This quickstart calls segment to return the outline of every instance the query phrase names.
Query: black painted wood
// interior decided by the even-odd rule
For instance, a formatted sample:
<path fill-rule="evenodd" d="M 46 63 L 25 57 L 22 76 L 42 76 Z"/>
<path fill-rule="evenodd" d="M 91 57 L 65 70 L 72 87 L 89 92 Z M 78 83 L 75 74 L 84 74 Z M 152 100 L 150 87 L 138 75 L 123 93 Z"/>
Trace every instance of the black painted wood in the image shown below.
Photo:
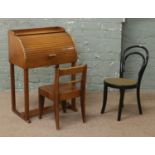
<path fill-rule="evenodd" d="M 137 102 L 138 106 L 139 114 L 142 114 L 142 109 L 140 97 L 140 90 L 142 78 L 145 70 L 148 63 L 149 57 L 149 52 L 147 48 L 143 46 L 138 45 L 134 45 L 127 48 L 122 52 L 121 51 L 120 68 L 120 78 L 124 78 L 125 66 L 126 60 L 131 56 L 139 55 L 142 59 L 142 64 L 140 69 L 138 73 L 138 78 L 136 84 L 123 86 L 122 84 L 122 86 L 115 84 L 106 82 L 106 80 L 104 80 L 104 94 L 103 103 L 101 111 L 101 115 L 102 114 L 106 111 L 105 110 L 107 99 L 107 93 L 108 87 L 117 88 L 115 89 L 120 89 L 120 99 L 118 112 L 118 116 L 117 120 L 120 121 L 121 119 L 121 117 L 122 109 L 124 105 L 124 94 L 126 89 L 137 89 Z M 146 52 L 145 53 L 145 54 L 141 52 L 142 51 Z"/>

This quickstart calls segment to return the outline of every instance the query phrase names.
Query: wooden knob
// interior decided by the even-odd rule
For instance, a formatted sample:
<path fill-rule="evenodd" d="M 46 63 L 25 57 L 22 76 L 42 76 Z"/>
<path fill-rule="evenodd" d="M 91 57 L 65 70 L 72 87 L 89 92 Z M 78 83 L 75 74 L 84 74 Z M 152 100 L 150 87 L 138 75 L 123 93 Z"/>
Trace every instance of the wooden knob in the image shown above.
<path fill-rule="evenodd" d="M 51 58 L 55 57 L 57 55 L 55 54 L 49 54 L 48 57 Z"/>

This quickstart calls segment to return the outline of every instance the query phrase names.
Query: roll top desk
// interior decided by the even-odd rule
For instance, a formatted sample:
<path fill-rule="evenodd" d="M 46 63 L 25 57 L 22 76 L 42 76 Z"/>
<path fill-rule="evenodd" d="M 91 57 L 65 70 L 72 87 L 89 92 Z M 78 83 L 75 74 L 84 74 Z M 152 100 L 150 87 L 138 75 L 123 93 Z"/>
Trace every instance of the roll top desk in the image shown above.
<path fill-rule="evenodd" d="M 9 52 L 10 71 L 11 81 L 11 94 L 12 110 L 19 116 L 26 121 L 30 122 L 30 117 L 31 117 L 38 114 L 38 109 L 30 110 L 29 107 L 29 69 L 34 68 L 43 67 L 53 65 L 57 66 L 61 64 L 71 63 L 72 66 L 75 66 L 77 58 L 77 53 L 72 39 L 70 35 L 66 32 L 64 28 L 60 27 L 47 27 L 45 28 L 22 29 L 20 30 L 10 30 L 8 34 Z M 24 70 L 24 112 L 19 112 L 16 107 L 16 101 L 15 84 L 14 65 L 18 66 Z M 71 106 L 75 111 L 75 101 L 73 98 Z M 50 107 L 47 107 L 43 110 L 48 111 L 49 111 Z M 73 75 L 72 78 L 76 78 Z"/>

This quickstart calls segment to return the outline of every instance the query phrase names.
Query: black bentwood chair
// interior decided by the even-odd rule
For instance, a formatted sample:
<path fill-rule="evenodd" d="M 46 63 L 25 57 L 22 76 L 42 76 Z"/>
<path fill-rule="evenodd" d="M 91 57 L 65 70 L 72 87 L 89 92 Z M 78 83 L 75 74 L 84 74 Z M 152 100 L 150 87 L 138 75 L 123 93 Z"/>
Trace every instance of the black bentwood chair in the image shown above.
<path fill-rule="evenodd" d="M 141 81 L 145 70 L 148 63 L 149 55 L 149 53 L 146 47 L 137 45 L 133 45 L 135 46 L 131 46 L 125 49 L 123 53 L 121 54 L 120 67 L 120 77 L 118 78 L 108 78 L 104 79 L 104 91 L 103 98 L 104 96 L 103 104 L 101 112 L 102 115 L 105 111 L 106 103 L 107 99 L 107 95 L 108 87 L 110 87 L 115 88 L 120 90 L 120 99 L 119 103 L 118 116 L 117 120 L 120 121 L 121 119 L 121 114 L 123 106 L 124 94 L 126 89 L 137 89 L 137 100 L 139 112 L 139 114 L 142 114 L 142 111 L 140 97 L 140 91 Z M 137 81 L 125 78 L 124 79 L 125 65 L 126 61 L 128 57 L 133 56 L 134 56 L 137 55 L 141 57 L 142 59 L 142 65 L 140 69 L 138 74 L 138 78 Z M 140 49 L 139 50 L 139 51 L 136 50 Z M 144 52 L 141 51 L 143 50 Z"/>

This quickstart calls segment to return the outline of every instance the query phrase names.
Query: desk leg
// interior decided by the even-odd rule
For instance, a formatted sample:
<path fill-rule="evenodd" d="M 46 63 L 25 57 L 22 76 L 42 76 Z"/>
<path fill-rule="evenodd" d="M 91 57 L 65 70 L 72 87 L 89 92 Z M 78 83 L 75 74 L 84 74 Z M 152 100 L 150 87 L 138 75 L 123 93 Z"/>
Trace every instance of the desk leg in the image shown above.
<path fill-rule="evenodd" d="M 14 68 L 14 64 L 11 64 L 10 62 L 10 71 L 11 85 L 11 99 L 12 107 L 12 111 L 16 111 L 16 101 L 15 88 L 15 79 Z"/>
<path fill-rule="evenodd" d="M 30 124 L 29 113 L 29 78 L 28 69 L 24 69 L 24 101 L 25 113 L 25 117 L 24 115 L 26 122 L 27 120 Z"/>

